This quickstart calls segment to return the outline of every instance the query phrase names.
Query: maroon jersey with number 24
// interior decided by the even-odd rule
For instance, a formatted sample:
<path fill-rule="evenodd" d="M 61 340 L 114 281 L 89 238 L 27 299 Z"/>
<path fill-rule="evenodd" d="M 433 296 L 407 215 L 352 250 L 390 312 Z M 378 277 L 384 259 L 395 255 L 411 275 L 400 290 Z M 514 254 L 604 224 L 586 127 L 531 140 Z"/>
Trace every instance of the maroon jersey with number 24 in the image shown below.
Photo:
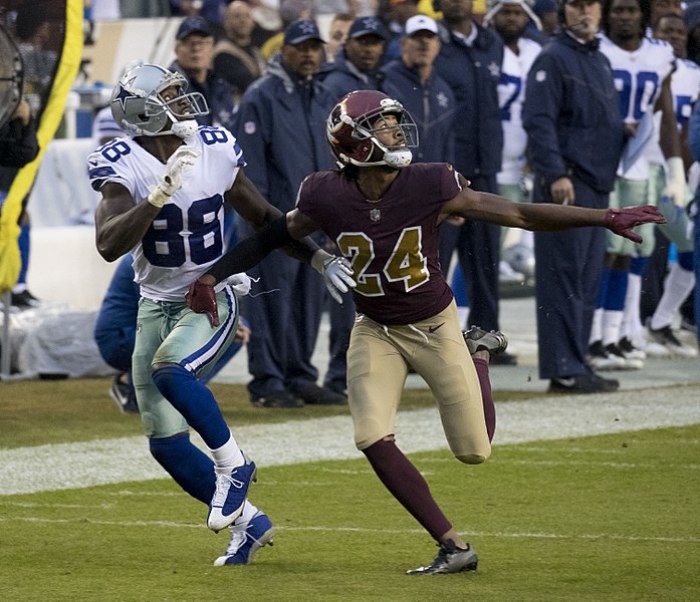
<path fill-rule="evenodd" d="M 398 325 L 415 323 L 439 313 L 451 302 L 453 295 L 441 272 L 438 256 L 438 234 L 437 219 L 442 205 L 457 195 L 461 189 L 456 172 L 450 164 L 426 163 L 404 167 L 379 201 L 368 201 L 354 180 L 336 171 L 318 172 L 306 177 L 299 190 L 297 209 L 311 218 L 319 228 L 335 241 L 343 255 L 351 261 L 357 283 L 353 292 L 357 310 L 380 324 Z"/>

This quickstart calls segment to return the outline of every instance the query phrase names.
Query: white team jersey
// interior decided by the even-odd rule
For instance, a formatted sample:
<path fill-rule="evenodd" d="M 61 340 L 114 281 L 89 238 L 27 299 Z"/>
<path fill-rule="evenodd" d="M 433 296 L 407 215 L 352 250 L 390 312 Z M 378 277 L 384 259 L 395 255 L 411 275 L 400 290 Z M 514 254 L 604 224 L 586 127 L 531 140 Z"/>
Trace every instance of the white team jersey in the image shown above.
<path fill-rule="evenodd" d="M 671 77 L 671 88 L 676 119 L 679 129 L 685 126 L 691 116 L 694 104 L 700 97 L 700 66 L 688 59 L 676 59 L 676 68 Z M 650 163 L 665 165 L 665 159 L 659 144 L 660 134 L 661 111 L 655 114 L 655 130 L 653 143 L 647 148 L 646 156 Z"/>
<path fill-rule="evenodd" d="M 645 37 L 637 50 L 632 52 L 622 49 L 602 34 L 600 49 L 610 61 L 616 86 L 620 97 L 620 108 L 624 123 L 638 123 L 646 113 L 651 112 L 660 95 L 663 81 L 673 69 L 675 60 L 672 47 L 667 42 L 651 38 Z M 623 174 L 620 169 L 617 173 L 629 179 L 640 180 L 647 179 L 649 174 L 649 164 L 643 152 L 638 160 Z"/>
<path fill-rule="evenodd" d="M 200 127 L 195 135 L 186 138 L 185 143 L 201 152 L 192 166 L 184 171 L 181 188 L 171 196 L 155 218 L 140 243 L 133 249 L 135 280 L 140 286 L 142 296 L 157 301 L 182 301 L 191 283 L 208 270 L 223 254 L 223 194 L 232 187 L 240 167 L 245 166 L 242 152 L 231 132 L 221 127 Z M 127 188 L 137 203 L 148 202 L 146 198 L 164 173 L 165 165 L 131 138 L 123 137 L 111 141 L 97 149 L 88 157 L 88 169 L 92 187 L 97 191 L 107 182 L 120 184 Z"/>
<path fill-rule="evenodd" d="M 541 50 L 541 45 L 534 41 L 526 38 L 519 38 L 518 43 L 519 54 L 517 55 L 509 48 L 505 46 L 501 74 L 498 87 L 499 106 L 501 110 L 501 117 L 503 133 L 502 167 L 501 172 L 497 174 L 497 183 L 502 184 L 518 184 L 522 177 L 522 173 L 525 163 L 525 152 L 527 144 L 527 136 L 522 124 L 521 116 L 523 103 L 525 98 L 525 86 L 528 73 L 535 59 Z"/>

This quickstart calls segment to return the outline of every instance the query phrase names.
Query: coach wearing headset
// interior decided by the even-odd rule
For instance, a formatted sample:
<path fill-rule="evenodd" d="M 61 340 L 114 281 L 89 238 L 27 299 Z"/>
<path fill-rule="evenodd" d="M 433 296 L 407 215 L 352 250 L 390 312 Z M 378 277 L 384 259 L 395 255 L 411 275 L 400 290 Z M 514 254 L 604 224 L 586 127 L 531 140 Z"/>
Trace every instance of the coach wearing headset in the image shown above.
<path fill-rule="evenodd" d="M 597 33 L 601 17 L 600 0 L 567 0 L 561 7 L 562 30 L 542 51 L 531 67 L 527 82 L 527 94 L 523 109 L 523 124 L 528 135 L 530 162 L 535 174 L 533 201 L 596 208 L 607 208 L 624 142 L 623 128 L 617 95 L 609 62 L 598 48 Z M 592 372 L 585 359 L 605 250 L 605 234 L 601 230 L 584 228 L 567 234 L 538 232 L 535 237 L 537 317 L 540 378 L 550 379 L 550 392 L 594 393 L 616 390 L 620 384 L 616 380 L 604 379 Z"/>

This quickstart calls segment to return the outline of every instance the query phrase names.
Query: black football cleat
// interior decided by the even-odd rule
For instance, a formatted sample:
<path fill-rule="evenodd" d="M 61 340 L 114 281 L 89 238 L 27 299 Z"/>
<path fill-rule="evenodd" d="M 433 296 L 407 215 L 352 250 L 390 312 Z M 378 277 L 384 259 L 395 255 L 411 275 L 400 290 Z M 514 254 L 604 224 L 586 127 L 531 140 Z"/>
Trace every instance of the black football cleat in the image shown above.
<path fill-rule="evenodd" d="M 451 540 L 446 543 L 438 544 L 439 548 L 439 552 L 431 564 L 407 571 L 406 575 L 424 575 L 456 573 L 476 570 L 478 565 L 478 557 L 472 547 L 468 543 L 466 549 L 458 548 Z"/>
<path fill-rule="evenodd" d="M 618 390 L 620 385 L 619 381 L 615 379 L 606 379 L 594 373 L 590 373 L 563 378 L 552 378 L 547 392 L 552 393 L 583 394 L 604 393 L 609 393 Z"/>
<path fill-rule="evenodd" d="M 259 397 L 251 400 L 252 406 L 259 408 L 277 409 L 284 408 L 300 408 L 305 406 L 303 400 L 289 392 L 285 391 L 274 391 L 263 397 Z"/>
<path fill-rule="evenodd" d="M 347 402 L 347 396 L 325 387 L 321 387 L 312 382 L 308 382 L 294 388 L 293 393 L 298 397 L 303 400 L 304 404 L 311 405 L 345 405 Z"/>

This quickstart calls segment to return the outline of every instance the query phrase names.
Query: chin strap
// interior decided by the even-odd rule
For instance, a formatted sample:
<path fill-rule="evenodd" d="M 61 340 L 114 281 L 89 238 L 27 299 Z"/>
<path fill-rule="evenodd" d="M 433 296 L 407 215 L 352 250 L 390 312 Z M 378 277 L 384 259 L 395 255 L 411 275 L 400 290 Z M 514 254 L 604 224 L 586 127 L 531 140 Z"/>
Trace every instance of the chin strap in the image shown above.
<path fill-rule="evenodd" d="M 198 122 L 193 119 L 182 121 L 175 121 L 172 125 L 170 132 L 174 135 L 182 139 L 184 139 L 195 134 L 199 126 Z"/>
<path fill-rule="evenodd" d="M 411 164 L 412 160 L 412 151 L 407 149 L 396 151 L 386 151 L 383 158 L 385 163 L 390 167 L 399 168 L 405 167 Z"/>

